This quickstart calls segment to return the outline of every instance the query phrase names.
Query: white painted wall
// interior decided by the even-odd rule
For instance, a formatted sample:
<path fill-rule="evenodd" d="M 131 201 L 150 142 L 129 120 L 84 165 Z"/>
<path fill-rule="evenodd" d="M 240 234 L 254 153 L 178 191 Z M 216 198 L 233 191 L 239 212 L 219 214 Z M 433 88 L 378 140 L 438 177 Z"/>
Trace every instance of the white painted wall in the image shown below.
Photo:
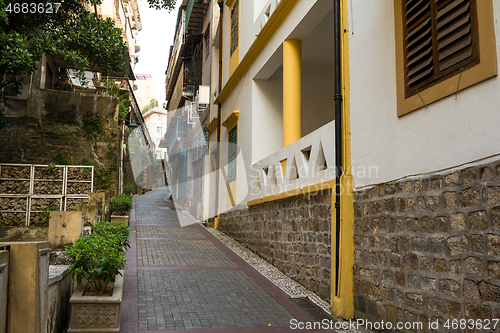
<path fill-rule="evenodd" d="M 138 88 L 134 93 L 135 96 L 141 110 L 142 111 L 145 106 L 154 98 L 156 98 L 156 85 L 155 81 L 151 78 L 152 79 L 138 79 L 133 82 Z M 149 86 L 149 91 L 147 90 Z"/>
<path fill-rule="evenodd" d="M 301 133 L 303 137 L 333 120 L 335 115 L 334 106 L 333 67 L 317 66 L 309 64 L 303 64 L 302 69 L 302 120 Z"/>
<path fill-rule="evenodd" d="M 283 68 L 282 66 L 267 80 L 253 80 L 252 92 L 253 106 L 253 121 L 252 142 L 257 149 L 252 149 L 252 158 L 251 163 L 253 164 L 283 148 L 283 117 L 282 113 L 283 107 Z"/>
<path fill-rule="evenodd" d="M 352 0 L 349 16 L 351 33 L 350 38 L 351 122 L 352 144 L 352 164 L 354 172 L 354 183 L 356 188 L 397 179 L 410 175 L 421 174 L 449 168 L 500 153 L 500 98 L 500 81 L 496 78 L 487 80 L 459 93 L 457 101 L 452 95 L 430 105 L 427 109 L 421 109 L 401 117 L 397 118 L 396 91 L 394 5 L 392 0 Z M 356 170 L 375 165 L 378 169 L 378 177 L 375 173 L 366 177 L 356 177 Z M 500 1 L 493 1 L 495 18 L 500 18 Z M 495 19 L 497 53 L 500 48 L 499 38 L 500 28 Z"/>
<path fill-rule="evenodd" d="M 253 3 L 253 20 L 256 21 L 258 17 L 268 2 L 268 0 L 254 0 Z"/>
<path fill-rule="evenodd" d="M 281 46 L 284 40 L 291 38 L 304 40 L 331 11 L 333 4 L 331 0 L 300 0 L 284 22 L 268 43 L 222 106 L 221 117 L 222 123 L 234 110 L 239 110 L 238 135 L 238 141 L 244 162 L 238 162 L 238 202 L 243 199 L 247 192 L 247 178 L 244 173 L 250 174 L 252 164 L 277 151 L 282 148 L 282 69 L 277 71 L 282 63 Z M 323 88 L 306 87 L 306 92 L 313 96 L 305 99 L 302 103 L 310 103 L 312 108 L 320 108 L 329 103 L 332 94 L 328 93 L 320 98 L 321 91 L 330 89 L 324 85 L 330 75 L 328 70 L 306 67 L 307 72 L 304 77 L 306 81 L 315 80 Z M 244 58 L 245 52 L 255 39 L 255 34 L 253 30 L 253 20 L 254 2 L 244 0 L 240 0 L 241 4 L 248 3 L 250 7 L 245 9 L 241 8 L 242 22 L 252 22 L 252 24 L 241 24 L 240 41 L 244 39 L 247 46 L 240 45 L 240 59 Z M 227 83 L 229 71 L 229 24 L 230 20 L 229 9 L 226 5 L 224 11 L 223 56 L 223 84 Z M 313 126 L 320 127 L 320 123 L 326 124 L 332 119 L 327 107 L 324 107 L 325 111 L 324 115 L 319 115 L 306 120 L 305 131 Z M 263 77 L 271 81 L 254 80 L 258 75 L 264 67 L 277 53 L 279 57 Z M 221 177 L 220 182 L 221 195 L 219 208 L 222 212 L 227 210 L 225 184 Z M 221 132 L 221 142 L 227 142 L 227 131 L 224 127 Z M 227 164 L 227 153 L 222 152 L 222 162 Z M 318 92 L 307 91 L 314 88 Z"/>
<path fill-rule="evenodd" d="M 161 153 L 161 158 L 164 158 L 167 151 L 167 148 L 158 148 L 158 144 L 164 136 L 166 132 L 167 126 L 167 114 L 165 110 L 159 107 L 155 107 L 149 111 L 144 114 L 144 118 L 146 126 L 150 134 L 152 140 L 156 147 L 155 151 Z M 158 127 L 160 127 L 162 131 L 158 132 Z"/>

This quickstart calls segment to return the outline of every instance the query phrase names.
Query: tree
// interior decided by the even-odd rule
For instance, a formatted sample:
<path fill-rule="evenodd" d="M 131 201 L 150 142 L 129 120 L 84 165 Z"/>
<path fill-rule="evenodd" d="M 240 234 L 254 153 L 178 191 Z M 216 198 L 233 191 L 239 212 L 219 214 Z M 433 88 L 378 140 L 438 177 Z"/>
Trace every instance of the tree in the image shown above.
<path fill-rule="evenodd" d="M 150 103 L 145 106 L 144 107 L 142 111 L 142 113 L 144 113 L 151 109 L 155 107 L 158 107 L 159 105 L 158 101 L 154 98 L 152 99 L 151 99 Z"/>
<path fill-rule="evenodd" d="M 65 61 L 71 67 L 81 72 L 88 70 L 106 75 L 114 73 L 123 73 L 128 69 L 124 56 L 127 51 L 125 43 L 122 37 L 122 30 L 116 27 L 114 21 L 110 18 L 102 18 L 87 10 L 101 4 L 102 0 L 64 0 L 56 12 L 56 4 L 53 2 L 52 14 L 44 13 L 47 3 L 42 0 L 27 0 L 28 6 L 12 0 L 0 0 L 0 102 L 4 101 L 3 89 L 9 87 L 14 93 L 20 93 L 24 85 L 24 79 L 36 69 L 36 65 L 41 59 L 43 53 L 49 53 Z M 175 0 L 148 0 L 150 7 L 158 9 L 162 8 L 172 10 L 175 5 Z"/>

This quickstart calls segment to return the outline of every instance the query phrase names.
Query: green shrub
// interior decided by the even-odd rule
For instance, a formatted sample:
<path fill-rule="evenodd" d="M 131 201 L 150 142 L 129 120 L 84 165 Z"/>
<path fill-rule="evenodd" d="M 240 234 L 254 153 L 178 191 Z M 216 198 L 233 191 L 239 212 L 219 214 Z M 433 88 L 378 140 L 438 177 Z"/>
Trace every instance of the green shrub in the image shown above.
<path fill-rule="evenodd" d="M 123 185 L 123 191 L 125 194 L 132 195 L 134 191 L 134 185 L 132 183 L 128 183 Z"/>
<path fill-rule="evenodd" d="M 116 212 L 124 213 L 129 212 L 132 208 L 132 196 L 128 194 L 119 194 L 119 195 L 115 197 L 110 199 L 109 204 L 110 209 L 111 213 Z"/>
<path fill-rule="evenodd" d="M 137 184 L 138 186 L 139 187 L 144 188 L 146 186 L 146 182 L 142 181 Z"/>
<path fill-rule="evenodd" d="M 50 216 L 50 211 L 59 211 L 59 206 L 56 200 L 49 199 L 49 202 L 48 207 L 45 208 L 41 214 L 46 220 L 49 220 Z"/>
<path fill-rule="evenodd" d="M 117 221 L 107 222 L 103 221 L 96 224 L 92 227 L 92 235 L 105 235 L 107 234 L 118 235 L 119 237 L 122 250 L 125 251 L 130 247 L 129 238 L 130 228 L 123 223 Z"/>
<path fill-rule="evenodd" d="M 70 247 L 66 247 L 66 255 L 69 259 L 71 265 L 69 269 L 73 276 L 77 278 L 77 283 L 80 284 L 85 278 L 96 293 L 104 293 L 108 284 L 115 281 L 116 274 L 122 275 L 119 271 L 125 268 L 126 264 L 125 254 L 121 245 L 122 239 L 120 234 L 114 234 L 110 232 L 104 232 L 85 237 L 80 238 Z"/>

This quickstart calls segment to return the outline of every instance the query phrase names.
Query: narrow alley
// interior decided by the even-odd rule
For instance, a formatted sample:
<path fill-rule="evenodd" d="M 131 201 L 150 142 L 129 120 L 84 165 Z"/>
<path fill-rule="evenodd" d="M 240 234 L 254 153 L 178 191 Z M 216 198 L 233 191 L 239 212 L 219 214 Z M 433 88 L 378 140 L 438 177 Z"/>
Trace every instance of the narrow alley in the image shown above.
<path fill-rule="evenodd" d="M 125 284 L 122 317 L 122 332 L 176 332 L 184 330 L 191 332 L 284 332 L 291 331 L 290 322 L 294 318 L 301 322 L 311 322 L 318 321 L 307 314 L 283 291 L 232 251 L 200 224 L 196 224 L 185 227 L 180 227 L 173 202 L 167 200 L 167 190 L 162 188 L 134 198 L 134 209 L 131 214 L 130 224 L 131 230 L 131 247 L 127 255 L 129 260 L 125 275 Z"/>

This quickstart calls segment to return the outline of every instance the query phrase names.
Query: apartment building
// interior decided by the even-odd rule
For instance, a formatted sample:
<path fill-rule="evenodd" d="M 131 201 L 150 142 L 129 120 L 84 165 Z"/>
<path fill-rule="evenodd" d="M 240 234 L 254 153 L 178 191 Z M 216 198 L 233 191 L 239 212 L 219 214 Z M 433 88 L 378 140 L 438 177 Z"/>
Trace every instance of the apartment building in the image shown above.
<path fill-rule="evenodd" d="M 446 322 L 455 318 L 482 319 L 498 316 L 500 234 L 498 227 L 500 164 L 498 141 L 498 56 L 500 7 L 493 1 L 456 0 L 428 1 L 404 0 L 388 1 L 256 0 L 252 1 L 228 0 L 218 2 L 220 19 L 216 26 L 212 51 L 210 91 L 214 101 L 200 126 L 208 142 L 202 197 L 209 196 L 201 205 L 207 217 L 215 216 L 215 226 L 246 245 L 293 278 L 331 302 L 333 315 L 349 318 L 357 317 L 375 321 L 427 323 L 431 319 Z M 170 110 L 178 109 L 177 101 Z"/>

